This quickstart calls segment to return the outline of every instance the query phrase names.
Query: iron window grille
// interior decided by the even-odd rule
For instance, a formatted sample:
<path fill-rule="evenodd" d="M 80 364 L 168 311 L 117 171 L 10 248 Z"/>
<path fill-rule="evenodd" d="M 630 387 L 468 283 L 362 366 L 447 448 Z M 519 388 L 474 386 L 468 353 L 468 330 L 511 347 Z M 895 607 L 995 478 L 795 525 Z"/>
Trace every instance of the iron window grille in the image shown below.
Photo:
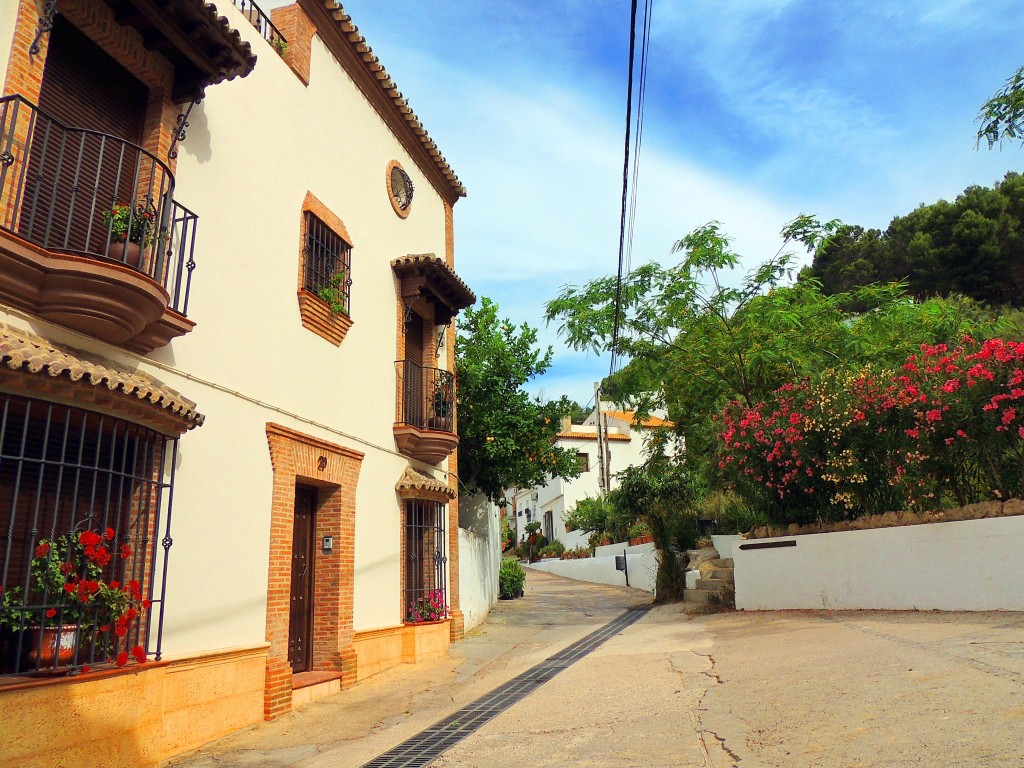
<path fill-rule="evenodd" d="M 103 414 L 29 398 L 0 393 L 0 526 L 5 536 L 0 549 L 0 683 L 17 675 L 77 674 L 87 668 L 112 663 L 122 665 L 142 650 L 150 657 L 160 660 L 167 560 L 170 547 L 171 491 L 177 442 L 145 427 Z M 108 560 L 92 560 L 102 571 L 90 575 L 63 562 L 61 541 L 81 542 L 83 534 L 100 538 Z M 112 622 L 100 604 L 80 597 L 95 592 L 97 584 L 134 593 L 133 608 L 122 621 Z M 69 594 L 52 592 L 52 584 L 33 577 L 33 560 L 45 567 L 59 569 L 67 583 L 85 589 Z M 63 652 L 47 658 L 46 645 L 57 644 Z M 39 625 L 59 628 L 49 638 Z"/>
<path fill-rule="evenodd" d="M 304 289 L 316 295 L 330 305 L 333 310 L 348 314 L 350 309 L 351 265 L 351 246 L 339 235 L 311 212 L 305 211 Z"/>
<path fill-rule="evenodd" d="M 423 500 L 406 500 L 405 505 L 405 580 L 404 598 L 406 622 L 416 622 L 442 619 L 447 617 L 447 578 L 446 573 L 447 557 L 445 553 L 445 505 L 439 502 Z M 438 605 L 443 607 L 442 615 L 438 615 Z"/>

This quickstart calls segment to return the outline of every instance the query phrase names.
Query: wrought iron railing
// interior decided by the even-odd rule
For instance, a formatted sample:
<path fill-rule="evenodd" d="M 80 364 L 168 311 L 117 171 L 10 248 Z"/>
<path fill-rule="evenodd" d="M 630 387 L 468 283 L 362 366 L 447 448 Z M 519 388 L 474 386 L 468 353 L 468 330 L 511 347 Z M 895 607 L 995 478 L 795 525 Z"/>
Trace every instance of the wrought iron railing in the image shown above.
<path fill-rule="evenodd" d="M 18 95 L 0 98 L 0 227 L 47 250 L 118 263 L 147 275 L 168 289 L 174 310 L 186 312 L 193 261 L 196 215 L 173 200 L 174 178 L 168 166 L 140 146 L 104 133 L 66 126 Z"/>
<path fill-rule="evenodd" d="M 454 432 L 455 387 L 453 373 L 443 370 L 419 365 L 411 361 L 397 361 L 396 366 L 401 389 L 401 405 L 399 413 L 399 423 L 426 429 Z"/>
<path fill-rule="evenodd" d="M 252 0 L 232 0 L 233 4 L 237 7 L 253 26 L 275 50 L 282 56 L 287 49 L 288 44 L 287 40 L 277 27 L 273 24 L 268 15 Z"/>

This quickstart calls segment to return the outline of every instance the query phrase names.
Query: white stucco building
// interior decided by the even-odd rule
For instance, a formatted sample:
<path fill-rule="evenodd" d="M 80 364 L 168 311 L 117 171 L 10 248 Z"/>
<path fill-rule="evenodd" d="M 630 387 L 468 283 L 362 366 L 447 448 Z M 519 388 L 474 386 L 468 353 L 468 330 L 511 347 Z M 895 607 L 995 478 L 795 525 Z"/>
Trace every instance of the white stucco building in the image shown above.
<path fill-rule="evenodd" d="M 187 0 L 11 0 L 0 5 L 0 74 L 0 483 L 0 585 L 9 602 L 0 608 L 0 705 L 4 757 L 24 765 L 146 766 L 396 665 L 438 655 L 462 635 L 454 393 L 454 317 L 476 298 L 455 272 L 453 206 L 466 190 L 342 7 L 332 0 L 304 0 L 266 15 L 250 2 Z M 114 626 L 91 601 L 83 610 L 32 580 L 31 562 L 59 550 L 61 537 L 96 531 L 113 557 L 70 553 L 65 577 L 88 598 L 91 582 L 135 591 L 133 613 Z M 45 660 L 37 625 L 46 615 L 70 649 L 67 659 Z M 66 729 L 69 714 L 92 724 Z M 474 624 L 486 606 L 475 597 Z"/>
<path fill-rule="evenodd" d="M 546 485 L 527 489 L 513 489 L 509 495 L 513 502 L 506 510 L 506 516 L 516 533 L 517 541 L 522 539 L 525 525 L 534 520 L 541 523 L 541 532 L 551 541 L 558 540 L 568 548 L 587 545 L 589 533 L 566 530 L 565 516 L 581 499 L 600 496 L 602 488 L 601 456 L 604 460 L 604 476 L 609 490 L 616 486 L 615 475 L 628 467 L 644 463 L 645 435 L 651 428 L 668 425 L 659 415 L 638 420 L 635 414 L 611 402 L 602 402 L 600 408 L 595 408 L 581 425 L 564 422 L 556 440 L 556 446 L 576 453 L 583 461 L 585 469 L 579 478 L 568 480 L 553 477 Z M 599 417 L 601 425 L 600 436 L 598 426 Z"/>

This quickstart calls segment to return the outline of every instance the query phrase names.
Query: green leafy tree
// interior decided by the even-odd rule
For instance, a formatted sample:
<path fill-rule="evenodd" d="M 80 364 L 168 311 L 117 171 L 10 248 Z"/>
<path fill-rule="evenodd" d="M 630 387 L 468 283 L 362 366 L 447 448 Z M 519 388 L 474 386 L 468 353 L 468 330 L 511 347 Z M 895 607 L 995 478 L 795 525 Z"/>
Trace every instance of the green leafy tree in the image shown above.
<path fill-rule="evenodd" d="M 869 284 L 905 281 L 909 293 L 920 299 L 959 293 L 979 301 L 1024 306 L 1024 178 L 1013 172 L 990 188 L 976 185 L 969 186 L 952 202 L 940 200 L 893 219 L 885 232 L 853 226 L 842 226 L 825 246 L 816 251 L 812 265 L 801 272 L 801 277 L 819 279 L 825 294 L 851 292 Z"/>
<path fill-rule="evenodd" d="M 1005 140 L 1020 140 L 1024 145 L 1024 67 L 1020 67 L 990 99 L 983 104 L 976 119 L 979 124 L 977 139 L 978 146 L 984 139 L 990 149 L 997 144 L 1001 146 Z"/>
<path fill-rule="evenodd" d="M 685 584 L 685 573 L 688 562 L 685 552 L 695 547 L 698 535 L 697 513 L 698 505 L 707 490 L 702 478 L 685 462 L 655 453 L 645 464 L 628 468 L 617 475 L 619 485 L 612 495 L 613 503 L 625 517 L 647 523 L 659 553 L 655 590 L 658 602 L 682 599 Z"/>
<path fill-rule="evenodd" d="M 574 452 L 555 447 L 554 442 L 563 417 L 569 416 L 572 403 L 567 398 L 545 403 L 531 397 L 522 387 L 525 383 L 548 369 L 553 354 L 550 347 L 543 353 L 537 346 L 537 331 L 526 324 L 515 326 L 508 319 L 499 318 L 497 305 L 484 297 L 479 307 L 467 310 L 459 327 L 456 349 L 456 361 L 459 445 L 458 462 L 460 481 L 469 493 L 482 492 L 494 501 L 501 501 L 507 488 L 543 485 L 548 477 L 577 478 L 583 467 Z"/>
<path fill-rule="evenodd" d="M 681 262 L 667 267 L 654 263 L 639 267 L 624 279 L 621 291 L 622 313 L 615 351 L 631 363 L 614 377 L 617 392 L 637 401 L 644 390 L 655 391 L 669 408 L 670 417 L 684 432 L 693 421 L 718 410 L 729 398 L 751 402 L 790 380 L 841 361 L 852 334 L 844 307 L 854 300 L 876 309 L 901 297 L 898 286 L 871 286 L 852 296 L 825 297 L 814 280 L 784 286 L 794 254 L 781 252 L 761 265 L 735 287 L 726 281 L 728 271 L 738 268 L 740 261 L 717 223 L 710 223 L 688 234 L 672 250 L 683 255 Z M 559 323 L 559 332 L 574 349 L 611 350 L 615 315 L 616 276 L 595 279 L 581 287 L 567 286 L 546 307 L 546 321 Z M 837 221 L 822 225 L 810 217 L 800 217 L 789 224 L 783 233 L 787 243 L 801 242 L 816 248 L 840 227 Z"/>

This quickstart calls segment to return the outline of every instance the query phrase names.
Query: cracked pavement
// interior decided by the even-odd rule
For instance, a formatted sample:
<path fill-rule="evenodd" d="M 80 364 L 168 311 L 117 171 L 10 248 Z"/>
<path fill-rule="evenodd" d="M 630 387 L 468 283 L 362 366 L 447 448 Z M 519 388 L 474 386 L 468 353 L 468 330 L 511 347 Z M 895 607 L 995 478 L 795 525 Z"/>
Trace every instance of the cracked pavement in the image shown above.
<path fill-rule="evenodd" d="M 514 768 L 529 766 L 693 766 L 697 768 L 819 768 L 937 766 L 1024 766 L 1024 613 L 806 612 L 696 614 L 691 606 L 660 606 L 469 736 L 432 763 L 438 767 Z M 449 659 L 389 670 L 335 695 L 166 763 L 177 768 L 240 766 L 247 768 L 356 768 L 615 618 L 626 608 L 649 601 L 649 594 L 625 588 L 585 584 L 530 570 L 524 599 L 498 603 L 488 621 L 452 647 Z"/>

